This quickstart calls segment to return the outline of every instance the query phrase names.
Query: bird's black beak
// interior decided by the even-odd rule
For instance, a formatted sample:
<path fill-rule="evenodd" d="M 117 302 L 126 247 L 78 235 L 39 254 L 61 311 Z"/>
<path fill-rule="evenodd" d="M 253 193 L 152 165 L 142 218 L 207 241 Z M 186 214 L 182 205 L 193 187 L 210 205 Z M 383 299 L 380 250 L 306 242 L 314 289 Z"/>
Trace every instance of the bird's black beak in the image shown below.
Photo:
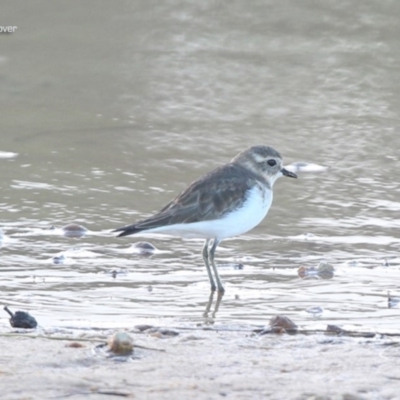
<path fill-rule="evenodd" d="M 281 173 L 285 176 L 293 178 L 297 178 L 297 175 L 294 173 L 290 171 L 285 169 L 286 168 L 282 168 L 281 171 Z"/>

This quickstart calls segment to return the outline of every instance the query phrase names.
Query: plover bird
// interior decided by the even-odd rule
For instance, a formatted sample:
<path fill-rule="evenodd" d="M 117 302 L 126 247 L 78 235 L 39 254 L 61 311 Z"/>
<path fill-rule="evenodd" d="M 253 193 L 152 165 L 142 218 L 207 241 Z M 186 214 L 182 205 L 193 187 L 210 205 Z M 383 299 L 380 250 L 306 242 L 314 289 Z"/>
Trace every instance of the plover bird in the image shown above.
<path fill-rule="evenodd" d="M 273 196 L 272 187 L 276 180 L 282 176 L 297 178 L 296 174 L 283 168 L 281 155 L 271 147 L 263 146 L 253 146 L 243 151 L 233 158 L 231 162 L 215 169 L 194 182 L 156 214 L 144 220 L 117 229 L 113 232 L 121 232 L 118 237 L 141 233 L 157 233 L 178 236 L 185 238 L 204 238 L 205 242 L 202 253 L 210 282 L 212 291 L 224 292 L 224 288 L 218 273 L 214 259 L 216 248 L 223 239 L 243 234 L 258 225 L 267 214 L 272 202 Z"/>

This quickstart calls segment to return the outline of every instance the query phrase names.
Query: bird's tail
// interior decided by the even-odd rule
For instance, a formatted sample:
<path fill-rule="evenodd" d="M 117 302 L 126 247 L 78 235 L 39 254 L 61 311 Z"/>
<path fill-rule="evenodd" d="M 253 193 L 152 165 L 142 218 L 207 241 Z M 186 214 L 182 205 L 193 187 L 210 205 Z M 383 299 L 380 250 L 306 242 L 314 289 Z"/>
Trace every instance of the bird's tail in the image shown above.
<path fill-rule="evenodd" d="M 143 230 L 143 228 L 138 228 L 134 223 L 133 225 L 129 225 L 124 227 L 119 228 L 113 231 L 114 232 L 120 232 L 117 237 L 121 237 L 137 233 Z"/>

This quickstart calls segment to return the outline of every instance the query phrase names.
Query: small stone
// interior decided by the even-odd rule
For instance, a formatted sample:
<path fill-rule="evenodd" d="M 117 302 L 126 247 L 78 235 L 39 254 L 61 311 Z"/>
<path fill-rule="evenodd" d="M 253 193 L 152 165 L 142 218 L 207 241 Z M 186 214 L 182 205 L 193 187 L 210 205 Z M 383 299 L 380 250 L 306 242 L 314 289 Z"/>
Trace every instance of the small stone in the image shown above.
<path fill-rule="evenodd" d="M 325 262 L 321 262 L 318 266 L 318 275 L 323 279 L 331 279 L 334 275 L 334 267 L 330 264 Z"/>
<path fill-rule="evenodd" d="M 132 247 L 133 251 L 138 254 L 142 256 L 149 256 L 154 254 L 157 250 L 155 246 L 148 242 L 138 242 L 132 245 Z"/>
<path fill-rule="evenodd" d="M 81 348 L 85 347 L 82 343 L 76 342 L 73 342 L 66 344 L 65 347 L 74 348 Z"/>
<path fill-rule="evenodd" d="M 330 333 L 342 334 L 344 332 L 343 329 L 335 325 L 327 325 L 326 331 Z"/>
<path fill-rule="evenodd" d="M 164 338 L 164 337 L 162 333 L 157 331 L 158 332 L 152 332 L 151 331 L 150 336 L 160 339 Z"/>
<path fill-rule="evenodd" d="M 390 292 L 388 292 L 388 308 L 392 308 L 397 306 L 400 302 L 400 298 L 398 297 L 392 297 L 390 294 Z"/>
<path fill-rule="evenodd" d="M 61 255 L 53 257 L 53 259 L 52 259 L 54 264 L 59 265 L 60 265 L 64 264 L 66 259 L 65 255 L 61 254 Z"/>
<path fill-rule="evenodd" d="M 289 318 L 283 315 L 278 315 L 273 317 L 272 317 L 269 322 L 269 326 L 275 331 L 276 330 L 280 331 L 281 330 L 284 332 L 279 332 L 277 333 L 289 332 L 293 332 L 297 331 L 297 325 Z"/>
<path fill-rule="evenodd" d="M 69 237 L 74 237 L 76 238 L 85 236 L 88 230 L 84 227 L 81 225 L 73 223 L 72 223 L 63 227 L 62 229 L 64 233 L 64 236 Z"/>
<path fill-rule="evenodd" d="M 127 332 L 117 332 L 110 338 L 109 339 L 108 344 L 112 352 L 119 355 L 127 355 L 132 353 L 133 351 L 134 346 L 133 339 Z"/>
<path fill-rule="evenodd" d="M 142 325 L 138 325 L 134 327 L 140 331 L 140 332 L 144 332 L 145 331 L 153 328 L 153 326 L 151 325 L 144 324 Z"/>

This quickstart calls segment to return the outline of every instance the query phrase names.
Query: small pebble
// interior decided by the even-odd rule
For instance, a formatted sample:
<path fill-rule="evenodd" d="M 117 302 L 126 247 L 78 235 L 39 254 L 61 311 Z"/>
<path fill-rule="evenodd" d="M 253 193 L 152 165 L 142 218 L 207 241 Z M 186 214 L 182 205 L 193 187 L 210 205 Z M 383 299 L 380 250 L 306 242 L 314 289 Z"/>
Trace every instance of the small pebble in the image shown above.
<path fill-rule="evenodd" d="M 68 343 L 64 346 L 66 347 L 73 348 L 81 348 L 85 347 L 85 345 L 81 343 L 77 342 L 70 342 L 72 343 Z"/>
<path fill-rule="evenodd" d="M 154 254 L 157 250 L 155 246 L 148 242 L 138 242 L 132 245 L 132 247 L 133 251 L 137 254 L 141 255 L 142 256 L 149 256 Z"/>
<path fill-rule="evenodd" d="M 72 223 L 65 226 L 62 229 L 64 233 L 64 236 L 73 238 L 72 237 L 76 238 L 85 236 L 88 230 L 84 227 L 81 225 Z"/>
<path fill-rule="evenodd" d="M 66 259 L 65 255 L 62 254 L 62 255 L 57 256 L 53 257 L 53 263 L 57 265 L 59 265 L 64 264 L 64 263 Z"/>
<path fill-rule="evenodd" d="M 297 332 L 297 325 L 289 318 L 283 315 L 279 315 L 272 317 L 269 322 L 269 326 L 274 333 Z"/>
<path fill-rule="evenodd" d="M 334 333 L 339 334 L 343 333 L 344 331 L 343 329 L 335 325 L 327 325 L 326 331 L 330 333 Z"/>
<path fill-rule="evenodd" d="M 133 338 L 126 332 L 121 331 L 116 333 L 111 337 L 109 339 L 108 343 L 110 350 L 111 351 L 116 354 L 121 355 L 127 355 L 132 353 L 134 347 Z"/>
<path fill-rule="evenodd" d="M 152 328 L 154 327 L 151 325 L 144 324 L 142 325 L 138 325 L 134 327 L 139 330 L 141 332 L 143 332 Z"/>
<path fill-rule="evenodd" d="M 390 296 L 390 292 L 388 292 L 388 308 L 393 308 L 397 306 L 400 302 L 400 298 L 398 297 L 392 297 Z"/>
<path fill-rule="evenodd" d="M 160 339 L 163 339 L 164 337 L 162 333 L 157 331 L 156 332 L 152 332 L 148 333 L 150 334 L 150 336 Z"/>
<path fill-rule="evenodd" d="M 318 266 L 318 274 L 321 278 L 325 279 L 329 279 L 333 278 L 334 274 L 334 267 L 330 264 L 325 262 L 321 262 Z"/>

